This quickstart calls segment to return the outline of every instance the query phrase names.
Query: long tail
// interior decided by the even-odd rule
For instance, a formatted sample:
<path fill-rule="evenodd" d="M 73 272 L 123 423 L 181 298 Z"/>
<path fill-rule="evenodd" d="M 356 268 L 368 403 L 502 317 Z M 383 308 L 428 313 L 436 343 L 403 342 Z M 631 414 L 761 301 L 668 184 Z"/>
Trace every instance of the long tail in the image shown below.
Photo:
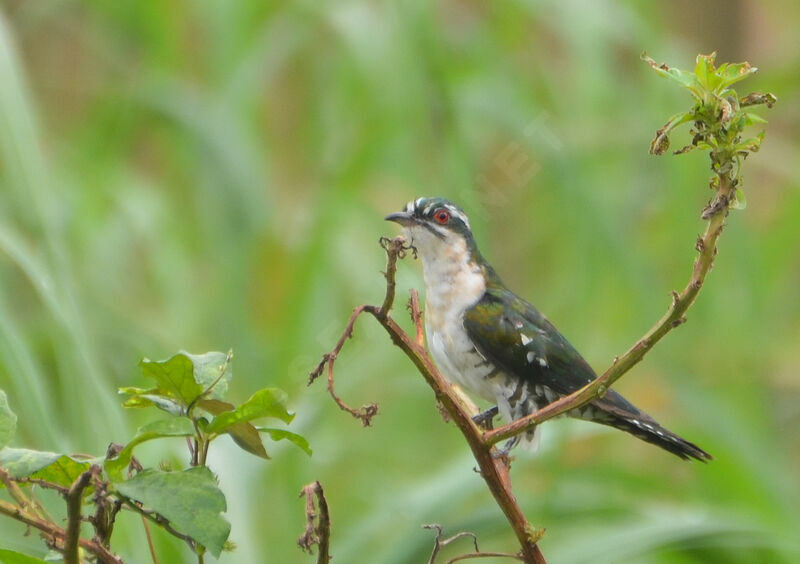
<path fill-rule="evenodd" d="M 655 445 L 676 455 L 685 460 L 694 459 L 704 462 L 714 459 L 711 455 L 698 446 L 663 427 L 644 413 L 640 412 L 639 417 L 624 417 L 616 415 L 606 421 L 598 421 L 629 433 L 642 440 Z"/>
<path fill-rule="evenodd" d="M 647 414 L 641 411 L 613 390 L 609 390 L 603 398 L 599 398 L 589 404 L 581 411 L 573 415 L 599 423 L 611 426 L 629 433 L 642 440 L 655 445 L 676 455 L 685 460 L 694 459 L 704 462 L 714 459 L 711 455 L 698 446 L 663 427 Z"/>

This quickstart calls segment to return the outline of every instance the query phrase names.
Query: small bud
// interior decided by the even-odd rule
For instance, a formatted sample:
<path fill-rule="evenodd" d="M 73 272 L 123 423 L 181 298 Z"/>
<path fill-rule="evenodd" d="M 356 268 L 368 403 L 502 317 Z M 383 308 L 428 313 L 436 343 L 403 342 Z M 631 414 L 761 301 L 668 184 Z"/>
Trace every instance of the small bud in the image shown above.
<path fill-rule="evenodd" d="M 662 129 L 658 131 L 657 130 L 655 138 L 651 141 L 649 153 L 655 155 L 664 155 L 669 148 L 670 144 L 668 135 Z"/>

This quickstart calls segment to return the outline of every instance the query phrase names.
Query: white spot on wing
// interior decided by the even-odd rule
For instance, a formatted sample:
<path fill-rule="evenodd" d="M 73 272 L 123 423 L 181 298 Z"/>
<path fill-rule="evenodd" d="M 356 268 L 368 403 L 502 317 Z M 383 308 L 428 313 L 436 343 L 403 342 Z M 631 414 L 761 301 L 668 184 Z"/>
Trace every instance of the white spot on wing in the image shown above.
<path fill-rule="evenodd" d="M 535 358 L 535 354 L 532 352 L 528 352 L 526 357 L 528 363 L 532 363 L 533 362 Z"/>
<path fill-rule="evenodd" d="M 538 358 L 538 363 L 543 367 L 547 367 L 548 365 L 548 364 L 545 358 L 541 357 Z"/>
<path fill-rule="evenodd" d="M 525 345 L 529 344 L 532 340 L 531 338 L 524 334 L 521 334 L 521 341 L 523 345 Z"/>

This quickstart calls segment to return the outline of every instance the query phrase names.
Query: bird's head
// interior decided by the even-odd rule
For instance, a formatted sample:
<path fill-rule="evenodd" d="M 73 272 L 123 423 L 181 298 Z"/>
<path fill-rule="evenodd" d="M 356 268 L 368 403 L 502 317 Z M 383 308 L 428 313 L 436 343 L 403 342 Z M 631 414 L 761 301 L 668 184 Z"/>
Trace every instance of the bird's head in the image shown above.
<path fill-rule="evenodd" d="M 402 224 L 404 233 L 410 244 L 415 247 L 422 262 L 424 278 L 428 290 L 434 287 L 447 287 L 460 284 L 459 292 L 469 297 L 474 289 L 476 299 L 487 285 L 503 285 L 492 268 L 481 256 L 472 234 L 468 217 L 460 207 L 447 199 L 436 197 L 434 198 L 419 198 L 408 203 L 402 211 L 390 214 L 384 219 Z"/>
<path fill-rule="evenodd" d="M 462 209 L 452 202 L 443 198 L 419 198 L 408 203 L 402 211 L 390 214 L 384 219 L 396 222 L 403 226 L 405 235 L 411 244 L 415 246 L 423 259 L 434 259 L 457 248 L 462 249 L 471 254 L 476 249 L 468 218 Z"/>

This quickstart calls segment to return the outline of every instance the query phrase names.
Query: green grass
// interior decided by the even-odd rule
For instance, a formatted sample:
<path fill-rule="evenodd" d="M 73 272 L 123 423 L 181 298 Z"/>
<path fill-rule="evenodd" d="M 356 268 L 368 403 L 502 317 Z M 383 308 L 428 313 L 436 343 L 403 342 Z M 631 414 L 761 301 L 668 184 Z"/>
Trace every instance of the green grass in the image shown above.
<path fill-rule="evenodd" d="M 715 266 L 685 326 L 669 336 L 616 387 L 637 404 L 717 457 L 710 465 L 686 464 L 622 434 L 578 422 L 549 422 L 539 456 L 520 456 L 513 469 L 517 495 L 531 521 L 548 529 L 541 548 L 553 562 L 793 562 L 799 558 L 800 377 L 800 303 L 797 299 L 800 196 L 795 168 L 799 50 L 790 48 L 800 13 L 794 4 L 776 1 L 736 8 L 720 3 L 725 18 L 636 2 L 511 2 L 487 6 L 473 2 L 300 2 L 92 3 L 5 1 L 0 6 L 0 381 L 21 421 L 16 447 L 102 453 L 110 441 L 124 442 L 147 415 L 121 411 L 117 386 L 143 383 L 135 367 L 140 357 L 165 358 L 177 351 L 235 350 L 232 396 L 241 400 L 267 384 L 285 389 L 298 416 L 291 427 L 309 437 L 315 456 L 276 444 L 267 463 L 222 442 L 209 459 L 226 493 L 237 551 L 221 562 L 313 562 L 295 546 L 304 524 L 299 488 L 318 478 L 326 489 L 333 517 L 333 554 L 337 562 L 425 562 L 434 536 L 419 525 L 440 522 L 448 533 L 474 530 L 485 549 L 510 550 L 515 542 L 477 474 L 455 427 L 443 425 L 423 380 L 376 326 L 364 318 L 337 365 L 339 393 L 353 404 L 380 402 L 374 428 L 364 430 L 331 402 L 321 384 L 306 389 L 306 375 L 337 337 L 352 307 L 382 297 L 383 256 L 376 239 L 396 231 L 381 218 L 418 195 L 443 195 L 456 199 L 470 214 L 480 245 L 506 282 L 546 312 L 597 369 L 603 369 L 664 313 L 671 291 L 687 281 L 706 191 L 707 161 L 699 154 L 657 158 L 646 155 L 649 139 L 668 116 L 689 106 L 689 98 L 639 62 L 640 51 L 685 68 L 697 53 L 720 49 L 718 60 L 748 59 L 762 70 L 748 87 L 777 93 L 763 150 L 745 163 L 746 211 L 731 214 Z M 124 516 L 117 547 L 132 561 L 147 561 L 139 518 Z M 409 259 L 399 266 L 400 304 L 409 287 L 421 288 L 420 268 Z M 0 526 L 0 547 L 42 546 L 10 524 Z M 163 562 L 193 561 L 184 546 L 156 535 Z M 172 452 L 147 444 L 141 455 L 149 464 L 177 456 L 180 440 Z M 738 13 L 745 28 L 724 29 Z"/>

